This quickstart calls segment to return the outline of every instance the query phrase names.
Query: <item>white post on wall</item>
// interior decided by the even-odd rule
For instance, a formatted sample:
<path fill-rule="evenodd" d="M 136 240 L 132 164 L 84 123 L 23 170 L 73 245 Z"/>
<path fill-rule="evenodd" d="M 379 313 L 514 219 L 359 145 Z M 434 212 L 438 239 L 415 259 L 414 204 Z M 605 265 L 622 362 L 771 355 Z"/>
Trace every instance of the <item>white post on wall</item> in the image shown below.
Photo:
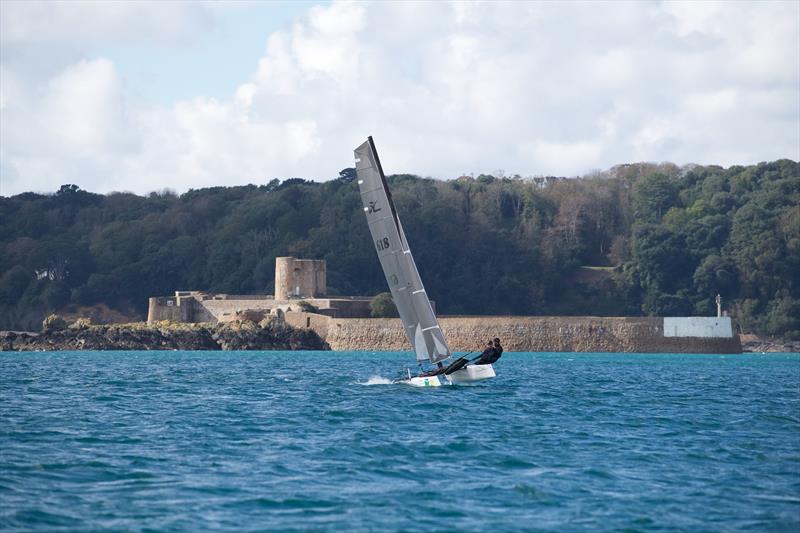
<path fill-rule="evenodd" d="M 722 317 L 722 309 L 721 305 L 722 301 L 720 294 L 716 295 L 715 301 L 717 305 L 717 317 Z"/>

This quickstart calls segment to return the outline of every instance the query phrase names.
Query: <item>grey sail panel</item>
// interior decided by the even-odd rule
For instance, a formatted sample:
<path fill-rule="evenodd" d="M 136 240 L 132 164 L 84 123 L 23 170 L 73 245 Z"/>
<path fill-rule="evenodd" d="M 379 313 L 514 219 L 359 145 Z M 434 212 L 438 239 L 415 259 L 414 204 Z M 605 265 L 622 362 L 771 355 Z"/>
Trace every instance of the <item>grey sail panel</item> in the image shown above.
<path fill-rule="evenodd" d="M 355 150 L 356 168 L 363 207 L 376 251 L 396 306 L 403 323 L 406 336 L 415 351 L 417 360 L 437 362 L 450 357 L 450 352 L 422 283 L 395 208 L 373 144 L 370 138 Z"/>

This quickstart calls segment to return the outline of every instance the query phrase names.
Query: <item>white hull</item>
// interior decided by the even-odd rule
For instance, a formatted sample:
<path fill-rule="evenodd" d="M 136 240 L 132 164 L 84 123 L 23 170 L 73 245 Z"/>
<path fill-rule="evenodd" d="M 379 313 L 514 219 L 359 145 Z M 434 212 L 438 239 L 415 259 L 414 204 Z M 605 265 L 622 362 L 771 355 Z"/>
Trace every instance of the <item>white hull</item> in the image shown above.
<path fill-rule="evenodd" d="M 473 383 L 496 377 L 492 364 L 485 364 L 483 365 L 469 365 L 447 376 L 450 382 L 459 384 L 466 383 Z"/>
<path fill-rule="evenodd" d="M 407 380 L 403 380 L 403 382 L 415 387 L 438 387 L 442 385 L 442 383 L 438 376 L 430 376 L 426 377 L 412 377 Z"/>
<path fill-rule="evenodd" d="M 469 365 L 449 375 L 443 376 L 429 376 L 423 377 L 421 376 L 411 377 L 400 382 L 416 387 L 438 387 L 444 385 L 446 379 L 446 384 L 463 384 L 474 383 L 497 377 L 491 364 L 483 365 Z"/>

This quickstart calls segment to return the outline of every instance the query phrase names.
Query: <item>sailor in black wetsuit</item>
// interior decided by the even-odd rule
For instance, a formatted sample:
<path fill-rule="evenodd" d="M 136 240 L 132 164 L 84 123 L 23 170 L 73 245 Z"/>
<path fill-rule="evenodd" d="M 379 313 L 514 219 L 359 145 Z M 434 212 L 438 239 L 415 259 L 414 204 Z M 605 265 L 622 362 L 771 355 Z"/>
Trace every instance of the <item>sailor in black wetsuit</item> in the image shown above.
<path fill-rule="evenodd" d="M 503 351 L 504 351 L 499 338 L 494 338 L 493 342 L 494 344 L 494 354 L 493 352 L 491 363 L 495 363 L 502 355 Z"/>
<path fill-rule="evenodd" d="M 468 365 L 470 361 L 465 357 L 460 357 L 448 365 L 447 367 L 443 367 L 442 362 L 438 363 L 438 368 L 426 372 L 422 372 L 418 375 L 421 377 L 427 377 L 442 374 L 448 375 L 463 368 Z M 491 340 L 487 343 L 487 347 L 479 357 L 483 359 L 492 358 L 495 351 L 492 341 Z"/>
<path fill-rule="evenodd" d="M 499 338 L 495 338 L 493 341 L 489 341 L 486 348 L 473 364 L 477 365 L 492 364 L 496 362 L 501 357 L 503 350 Z M 461 357 L 446 367 L 443 367 L 442 363 L 438 363 L 438 368 L 425 372 L 419 374 L 420 377 L 427 377 L 442 374 L 448 375 L 461 369 L 470 363 L 465 357 Z"/>
<path fill-rule="evenodd" d="M 492 341 L 490 340 L 487 344 L 487 346 L 480 356 L 474 363 L 475 365 L 490 364 L 495 360 L 494 355 L 496 350 Z"/>

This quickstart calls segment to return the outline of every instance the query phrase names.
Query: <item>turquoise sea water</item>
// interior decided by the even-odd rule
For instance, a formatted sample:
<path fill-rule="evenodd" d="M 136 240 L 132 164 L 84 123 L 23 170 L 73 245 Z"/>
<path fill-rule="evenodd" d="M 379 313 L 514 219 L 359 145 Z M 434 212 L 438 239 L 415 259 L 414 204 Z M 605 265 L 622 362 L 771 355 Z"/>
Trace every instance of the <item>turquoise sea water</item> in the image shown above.
<path fill-rule="evenodd" d="M 261 352 L 53 352 L 0 354 L 0 530 L 238 530 L 309 530 L 376 531 L 398 530 L 787 531 L 800 529 L 800 354 L 758 355 L 505 354 L 497 366 L 498 378 L 478 385 L 421 389 L 386 383 L 411 356 L 397 353 Z"/>

